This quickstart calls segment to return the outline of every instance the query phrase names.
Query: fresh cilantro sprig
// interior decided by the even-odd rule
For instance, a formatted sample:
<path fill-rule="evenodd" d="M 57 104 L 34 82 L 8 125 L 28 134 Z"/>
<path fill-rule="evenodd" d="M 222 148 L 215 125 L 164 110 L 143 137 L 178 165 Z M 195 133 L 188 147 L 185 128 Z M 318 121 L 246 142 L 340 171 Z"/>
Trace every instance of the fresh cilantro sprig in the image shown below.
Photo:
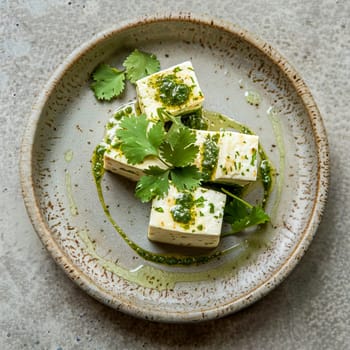
<path fill-rule="evenodd" d="M 169 181 L 170 169 L 162 169 L 156 166 L 152 166 L 145 171 L 146 175 L 142 176 L 138 182 L 137 182 L 135 194 L 142 202 L 147 202 L 151 200 L 155 197 L 162 197 L 168 193 L 169 187 Z"/>
<path fill-rule="evenodd" d="M 136 81 L 148 75 L 158 72 L 160 69 L 160 64 L 156 56 L 152 54 L 140 51 L 136 49 L 123 61 L 123 66 L 126 70 L 120 70 L 103 63 L 96 68 L 92 74 L 93 81 L 90 85 L 97 99 L 109 101 L 114 98 L 119 96 L 125 90 L 125 80 L 127 79 L 135 85 Z"/>
<path fill-rule="evenodd" d="M 221 235 L 226 236 L 237 233 L 249 227 L 254 226 L 265 223 L 270 221 L 270 217 L 266 214 L 262 207 L 258 206 L 253 206 L 241 198 L 222 188 L 221 190 L 228 195 L 232 199 L 225 205 L 224 216 L 224 221 L 231 224 L 231 231 Z"/>
<path fill-rule="evenodd" d="M 149 167 L 136 185 L 136 196 L 143 202 L 147 202 L 151 200 L 155 197 L 162 197 L 167 194 L 171 183 L 179 190 L 192 190 L 199 186 L 201 179 L 201 174 L 197 168 L 193 163 L 199 150 L 198 146 L 195 145 L 196 137 L 194 132 L 174 119 L 171 127 L 167 133 L 165 133 L 163 119 L 155 123 L 148 120 L 145 115 L 124 117 L 120 123 L 120 129 L 117 130 L 116 135 L 119 139 L 121 149 L 130 164 L 137 164 L 142 162 L 146 157 L 151 156 L 158 158 L 162 163 L 164 167 L 154 166 Z"/>
<path fill-rule="evenodd" d="M 159 71 L 160 69 L 160 64 L 155 55 L 143 52 L 136 49 L 125 59 L 123 65 L 126 70 L 126 74 L 128 79 L 131 83 L 135 84 L 137 80 Z"/>
<path fill-rule="evenodd" d="M 100 64 L 97 68 L 92 75 L 94 81 L 91 85 L 92 90 L 93 90 L 97 99 L 104 100 L 109 100 L 115 96 L 121 94 L 125 87 L 125 76 L 124 72 L 117 69 L 109 66 L 105 64 Z"/>
<path fill-rule="evenodd" d="M 183 126 L 179 126 L 179 124 L 173 124 L 173 125 L 168 132 L 164 142 L 160 145 L 159 149 L 161 157 L 167 162 L 171 164 L 175 167 L 185 167 L 191 164 L 195 158 L 199 150 L 198 146 L 195 145 L 196 137 L 193 131 L 188 128 Z"/>
<path fill-rule="evenodd" d="M 158 156 L 159 152 L 159 148 L 165 137 L 164 124 L 161 122 L 154 124 L 149 122 L 145 115 L 141 115 L 139 116 L 135 116 L 125 117 L 121 120 L 120 127 L 117 131 L 116 135 L 121 140 L 121 149 L 125 155 L 129 163 L 134 165 L 140 163 L 148 156 Z"/>

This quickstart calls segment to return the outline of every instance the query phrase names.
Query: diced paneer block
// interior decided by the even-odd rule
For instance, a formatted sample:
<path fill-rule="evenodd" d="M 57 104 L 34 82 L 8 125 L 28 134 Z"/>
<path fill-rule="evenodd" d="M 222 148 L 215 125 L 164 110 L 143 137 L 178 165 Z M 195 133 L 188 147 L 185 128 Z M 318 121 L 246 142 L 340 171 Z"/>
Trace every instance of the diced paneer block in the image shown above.
<path fill-rule="evenodd" d="M 204 100 L 204 97 L 195 74 L 192 64 L 188 61 L 153 74 L 139 80 L 136 83 L 137 96 L 140 109 L 150 120 L 158 120 L 158 108 L 164 108 L 173 115 L 177 115 L 195 110 L 201 107 Z"/>
<path fill-rule="evenodd" d="M 104 167 L 105 169 L 128 178 L 133 181 L 139 181 L 140 177 L 144 175 L 144 170 L 149 168 L 151 166 L 157 166 L 165 170 L 165 165 L 160 160 L 155 157 L 148 157 L 141 163 L 133 165 L 129 164 L 125 156 L 122 152 L 120 148 L 112 148 L 110 146 L 104 154 Z"/>
<path fill-rule="evenodd" d="M 112 117 L 109 120 L 105 128 L 106 130 L 104 140 L 105 145 L 106 143 L 106 151 L 104 154 L 104 168 L 109 171 L 126 177 L 134 181 L 138 181 L 141 176 L 144 175 L 144 170 L 153 165 L 161 168 L 165 168 L 165 165 L 158 159 L 154 157 L 147 157 L 142 163 L 133 165 L 129 164 L 125 156 L 119 146 L 119 141 L 115 134 L 120 127 L 120 122 L 123 117 L 127 117 L 131 115 L 138 115 L 140 112 L 136 103 L 129 103 L 116 111 Z"/>
<path fill-rule="evenodd" d="M 210 181 L 216 182 L 237 183 L 243 182 L 255 181 L 257 176 L 257 159 L 259 138 L 255 135 L 248 135 L 230 131 L 220 132 L 220 136 L 218 142 L 218 148 L 219 148 L 217 165 Z"/>
<path fill-rule="evenodd" d="M 199 152 L 195 160 L 194 164 L 199 168 L 203 175 L 205 181 L 210 182 L 243 184 L 250 181 L 255 181 L 257 176 L 257 158 L 259 142 L 258 136 L 254 135 L 248 135 L 230 131 L 211 131 L 195 130 L 196 136 L 196 143 L 199 147 Z"/>
<path fill-rule="evenodd" d="M 148 234 L 148 238 L 153 241 L 158 242 L 184 246 L 213 248 L 218 245 L 220 238 L 224 210 L 226 199 L 226 195 L 220 192 L 199 187 L 194 191 L 189 191 L 179 192 L 175 187 L 171 186 L 167 196 L 161 199 L 157 198 L 153 199 Z"/>

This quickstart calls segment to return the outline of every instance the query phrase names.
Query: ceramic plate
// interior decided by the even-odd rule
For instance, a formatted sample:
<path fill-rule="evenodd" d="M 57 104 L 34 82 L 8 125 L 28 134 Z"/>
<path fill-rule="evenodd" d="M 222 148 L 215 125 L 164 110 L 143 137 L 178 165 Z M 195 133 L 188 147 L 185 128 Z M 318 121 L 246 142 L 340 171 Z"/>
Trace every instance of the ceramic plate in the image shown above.
<path fill-rule="evenodd" d="M 127 23 L 99 35 L 73 52 L 54 74 L 35 104 L 23 139 L 21 165 L 21 178 L 25 203 L 35 229 L 52 256 L 74 282 L 92 296 L 114 308 L 144 319 L 172 322 L 198 321 L 217 318 L 239 310 L 260 298 L 282 281 L 294 267 L 306 250 L 316 230 L 325 204 L 328 181 L 328 147 L 323 123 L 310 92 L 294 69 L 268 44 L 234 25 L 201 17 L 178 15 L 154 17 Z M 103 61 L 121 68 L 122 60 L 135 48 L 156 54 L 163 69 L 188 60 L 192 61 L 201 87 L 205 96 L 205 109 L 225 114 L 248 126 L 260 136 L 261 143 L 277 171 L 276 181 L 267 206 L 272 221 L 257 233 L 240 234 L 222 239 L 218 250 L 234 247 L 229 253 L 204 264 L 189 266 L 169 266 L 146 261 L 133 250 L 117 232 L 103 211 L 91 171 L 91 156 L 96 145 L 102 140 L 105 124 L 115 109 L 135 97 L 135 90 L 131 84 L 120 98 L 103 103 L 96 100 L 89 86 L 89 77 L 96 66 Z M 134 183 L 116 175 L 107 173 L 102 182 L 103 196 L 116 223 L 137 245 L 152 252 L 176 254 L 178 249 L 148 242 L 147 235 L 150 205 L 139 203 L 134 196 Z M 180 254 L 198 254 L 194 252 L 180 250 Z"/>

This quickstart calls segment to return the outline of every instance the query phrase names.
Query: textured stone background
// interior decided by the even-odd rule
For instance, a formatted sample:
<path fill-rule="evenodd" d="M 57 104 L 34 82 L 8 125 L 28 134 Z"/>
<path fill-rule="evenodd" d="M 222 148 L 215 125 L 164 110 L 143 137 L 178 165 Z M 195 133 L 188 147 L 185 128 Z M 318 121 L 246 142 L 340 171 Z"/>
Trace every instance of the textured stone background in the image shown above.
<path fill-rule="evenodd" d="M 87 0 L 83 1 L 39 0 L 0 0 L 0 140 L 1 144 L 0 265 L 0 349 L 192 349 L 196 347 L 207 349 L 350 349 L 350 343 L 350 190 L 349 162 L 350 136 L 349 96 L 350 92 L 350 0 L 297 1 L 259 0 L 198 1 L 178 0 L 171 2 L 162 0 L 146 1 Z M 114 311 L 93 300 L 72 283 L 44 250 L 27 217 L 21 196 L 18 172 L 18 162 L 21 137 L 33 101 L 53 71 L 72 50 L 101 30 L 106 29 L 124 19 L 164 11 L 178 11 L 212 15 L 234 22 L 264 38 L 289 59 L 309 85 L 323 116 L 329 137 L 332 168 L 332 178 L 327 209 L 323 221 L 309 250 L 298 266 L 285 282 L 261 301 L 239 313 L 217 321 L 195 325 L 161 325 L 138 320 Z"/>

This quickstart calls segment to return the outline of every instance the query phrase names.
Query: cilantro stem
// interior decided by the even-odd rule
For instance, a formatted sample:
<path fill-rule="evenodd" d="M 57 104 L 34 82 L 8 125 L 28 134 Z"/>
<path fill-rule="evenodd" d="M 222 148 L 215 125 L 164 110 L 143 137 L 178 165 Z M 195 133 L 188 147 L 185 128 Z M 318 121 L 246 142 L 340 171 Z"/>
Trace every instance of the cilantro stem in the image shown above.
<path fill-rule="evenodd" d="M 221 192 L 222 191 L 226 194 L 232 198 L 236 199 L 237 200 L 250 209 L 253 209 L 253 206 L 239 197 L 230 192 L 224 188 L 221 188 Z"/>
<path fill-rule="evenodd" d="M 163 108 L 158 108 L 157 111 L 158 116 L 160 120 L 164 123 L 165 123 L 166 119 L 170 120 L 171 121 L 175 124 L 179 125 L 183 125 L 181 121 L 174 116 L 168 112 Z"/>
<path fill-rule="evenodd" d="M 172 169 L 173 167 L 169 164 L 164 161 L 158 154 L 157 157 L 168 169 Z"/>

